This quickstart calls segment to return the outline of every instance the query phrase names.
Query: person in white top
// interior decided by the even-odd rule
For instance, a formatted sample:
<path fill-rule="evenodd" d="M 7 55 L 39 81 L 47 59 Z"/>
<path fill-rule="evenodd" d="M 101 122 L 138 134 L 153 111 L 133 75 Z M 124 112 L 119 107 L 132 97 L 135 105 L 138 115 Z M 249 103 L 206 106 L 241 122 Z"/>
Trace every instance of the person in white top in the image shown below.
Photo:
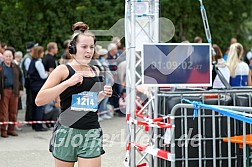
<path fill-rule="evenodd" d="M 218 45 L 214 44 L 213 43 L 213 48 L 216 54 L 217 63 L 216 66 L 224 77 L 229 84 L 230 75 L 230 72 L 228 68 L 224 59 L 223 60 L 223 55 Z M 214 80 L 213 84 L 213 88 L 225 88 L 224 84 L 223 84 L 218 75 L 217 75 L 215 79 Z"/>
<path fill-rule="evenodd" d="M 243 46 L 239 43 L 235 43 L 230 46 L 230 50 L 228 55 L 227 64 L 230 70 L 230 76 L 231 74 L 230 81 L 230 85 L 233 86 L 251 86 L 251 72 L 250 72 L 248 64 L 242 61 L 242 57 L 244 53 L 244 51 Z"/>

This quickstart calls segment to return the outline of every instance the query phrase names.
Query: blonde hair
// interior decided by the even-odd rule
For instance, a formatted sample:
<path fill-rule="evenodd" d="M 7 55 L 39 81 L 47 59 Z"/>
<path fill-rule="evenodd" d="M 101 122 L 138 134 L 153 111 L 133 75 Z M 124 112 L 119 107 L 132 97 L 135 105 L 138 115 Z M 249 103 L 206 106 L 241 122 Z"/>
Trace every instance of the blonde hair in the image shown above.
<path fill-rule="evenodd" d="M 239 61 L 243 54 L 243 46 L 239 43 L 235 43 L 231 45 L 230 48 L 228 55 L 227 64 L 230 71 L 230 74 L 233 78 L 235 75 L 235 70 L 237 66 Z"/>

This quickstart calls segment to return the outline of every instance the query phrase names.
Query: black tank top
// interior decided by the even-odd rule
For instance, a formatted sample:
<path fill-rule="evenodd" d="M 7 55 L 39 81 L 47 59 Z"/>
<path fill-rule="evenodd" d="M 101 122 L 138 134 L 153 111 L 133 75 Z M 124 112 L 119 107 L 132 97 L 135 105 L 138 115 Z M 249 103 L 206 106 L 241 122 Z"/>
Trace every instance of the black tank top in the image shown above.
<path fill-rule="evenodd" d="M 83 77 L 83 80 L 82 84 L 78 85 L 78 84 L 67 88 L 67 89 L 60 94 L 61 103 L 61 110 L 62 112 L 59 121 L 60 123 L 64 122 L 68 122 L 70 121 L 72 123 L 69 123 L 69 127 L 79 129 L 84 129 L 86 130 L 91 129 L 97 128 L 101 127 L 98 121 L 98 117 L 97 112 L 93 112 L 91 111 L 87 112 L 81 111 L 75 111 L 71 110 L 72 95 L 75 94 L 82 93 L 80 92 L 87 91 L 98 92 L 102 90 L 102 81 L 100 77 L 97 74 L 94 67 L 91 66 L 91 67 L 95 73 L 95 77 Z M 75 74 L 74 70 L 70 65 L 66 65 L 69 71 L 69 75 L 68 76 L 64 81 L 68 79 Z"/>

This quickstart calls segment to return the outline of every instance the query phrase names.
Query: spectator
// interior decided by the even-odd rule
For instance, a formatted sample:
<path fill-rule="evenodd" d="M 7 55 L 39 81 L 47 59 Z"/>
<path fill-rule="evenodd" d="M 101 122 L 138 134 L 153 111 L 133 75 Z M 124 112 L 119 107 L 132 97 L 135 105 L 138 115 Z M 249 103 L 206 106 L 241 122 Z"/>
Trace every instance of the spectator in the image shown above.
<path fill-rule="evenodd" d="M 117 45 L 113 43 L 110 43 L 108 46 L 108 59 L 112 59 L 116 60 L 118 56 L 117 51 L 118 53 Z"/>
<path fill-rule="evenodd" d="M 6 49 L 3 54 L 5 60 L 1 63 L 0 68 L 0 122 L 7 121 L 16 122 L 17 120 L 18 97 L 22 95 L 23 86 L 22 85 L 22 74 L 20 68 L 14 63 L 12 63 L 13 59 L 15 53 L 13 49 L 6 48 Z M 1 137 L 5 138 L 9 135 L 14 136 L 18 136 L 18 135 L 15 131 L 15 125 L 13 124 L 9 124 L 7 130 L 7 125 L 1 125 Z"/>
<path fill-rule="evenodd" d="M 100 56 L 100 61 L 102 65 L 102 70 L 101 75 L 105 76 L 104 77 L 105 83 L 108 85 L 113 85 L 114 81 L 113 76 L 109 68 L 109 62 L 107 60 L 107 53 L 108 53 L 107 49 L 101 49 L 97 52 Z M 108 119 L 112 118 L 113 113 L 110 111 L 108 109 L 107 105 L 109 98 L 105 98 L 100 102 L 98 111 L 101 113 L 107 111 L 106 113 L 102 114 L 99 115 L 99 121 L 103 120 L 104 119 Z"/>
<path fill-rule="evenodd" d="M 3 53 L 7 47 L 7 44 L 3 43 L 0 42 L 0 63 L 4 61 L 4 58 Z"/>
<path fill-rule="evenodd" d="M 108 58 L 108 54 L 106 53 L 108 53 L 107 49 L 101 49 L 99 52 L 100 57 L 100 61 L 103 67 L 102 75 L 104 76 L 106 84 L 111 85 L 115 84 L 114 83 L 113 75 L 112 74 L 109 68 L 109 63 L 107 59 Z"/>
<path fill-rule="evenodd" d="M 230 76 L 230 72 L 227 66 L 225 61 L 222 56 L 222 53 L 218 45 L 214 44 L 213 43 L 213 48 L 216 54 L 217 64 L 215 65 L 219 70 L 221 73 L 225 78 L 228 83 L 229 83 Z M 217 75 L 214 80 L 213 84 L 213 88 L 225 88 L 224 84 L 221 81 L 218 75 Z"/>
<path fill-rule="evenodd" d="M 24 54 L 20 51 L 16 51 L 18 52 L 15 52 L 15 56 L 13 57 L 15 57 L 14 62 L 16 64 L 19 66 L 20 66 L 23 55 Z"/>
<path fill-rule="evenodd" d="M 235 43 L 230 46 L 230 50 L 228 56 L 227 64 L 229 68 L 231 77 L 230 78 L 230 85 L 233 86 L 251 86 L 251 72 L 250 72 L 248 64 L 242 61 L 242 57 L 244 53 L 243 46 L 239 43 Z"/>
<path fill-rule="evenodd" d="M 197 35 L 194 39 L 194 43 L 202 43 L 202 38 L 198 36 Z"/>
<path fill-rule="evenodd" d="M 230 45 L 235 44 L 233 43 L 237 43 L 237 38 L 233 37 L 230 39 Z"/>
<path fill-rule="evenodd" d="M 44 56 L 43 61 L 44 66 L 46 71 L 50 73 L 51 72 L 55 69 L 57 65 L 56 62 L 56 57 L 55 59 L 57 52 L 58 54 L 58 48 L 57 43 L 53 42 L 49 42 L 47 45 L 47 49 L 48 53 Z"/>
<path fill-rule="evenodd" d="M 247 53 L 245 59 L 247 64 L 251 66 L 252 64 L 252 62 L 250 61 L 252 58 L 252 44 L 251 47 Z"/>
<path fill-rule="evenodd" d="M 118 54 L 118 50 L 116 44 L 112 43 L 111 42 L 108 46 L 108 58 L 107 58 L 109 62 L 110 66 L 110 70 L 113 75 L 114 83 L 112 87 L 113 89 L 113 96 L 109 98 L 109 101 L 111 105 L 113 105 L 114 108 L 116 113 L 120 116 L 122 114 L 119 109 L 119 99 L 121 91 L 121 87 L 120 82 L 118 76 L 117 66 L 118 66 L 117 62 Z"/>
<path fill-rule="evenodd" d="M 102 52 L 99 52 L 105 50 L 99 45 L 98 44 L 95 48 L 95 52 L 90 63 L 90 65 L 95 66 L 98 68 L 99 68 L 100 74 L 104 79 L 106 84 L 107 83 L 109 82 L 106 82 L 106 78 L 105 74 L 107 73 L 105 73 L 106 67 L 102 64 L 100 57 L 100 53 L 104 53 Z M 98 107 L 98 115 L 99 113 L 98 121 L 105 120 L 103 119 L 108 119 L 112 118 L 110 114 L 111 113 L 106 113 L 107 111 L 107 106 L 108 98 L 104 98 L 106 99 L 103 99 L 100 103 Z M 105 53 L 106 55 L 107 53 L 107 52 Z"/>
<path fill-rule="evenodd" d="M 104 71 L 104 70 L 101 63 L 99 59 L 100 56 L 98 52 L 98 48 L 101 46 L 99 45 L 94 48 L 96 49 L 94 54 L 90 63 L 90 65 L 95 66 L 98 68 L 99 68 L 100 71 Z"/>
<path fill-rule="evenodd" d="M 44 113 L 43 118 L 44 121 L 57 121 L 57 119 L 59 115 L 61 110 L 60 109 L 60 99 L 58 96 L 56 99 L 52 101 L 45 105 Z M 48 123 L 45 125 L 49 128 L 50 128 L 54 127 L 54 123 Z"/>
<path fill-rule="evenodd" d="M 118 81 L 119 84 L 120 82 L 121 90 L 125 89 L 126 83 L 126 63 L 127 65 L 126 60 L 126 56 L 125 52 L 121 54 L 117 59 L 118 69 L 117 67 L 118 79 L 119 83 Z"/>
<path fill-rule="evenodd" d="M 23 53 L 21 51 L 17 51 L 16 53 L 15 51 L 15 57 L 14 55 L 15 58 L 13 62 L 19 66 L 20 66 L 21 60 L 23 56 Z M 23 106 L 22 108 L 22 97 L 20 96 L 18 100 L 18 110 L 22 110 Z"/>
<path fill-rule="evenodd" d="M 122 45 L 121 40 L 119 37 L 113 37 L 112 39 L 112 43 L 116 44 L 118 52 L 118 55 L 121 55 L 123 53 L 124 49 Z"/>
<path fill-rule="evenodd" d="M 96 45 L 95 48 L 95 55 L 96 53 L 99 57 L 100 56 L 99 53 L 99 52 L 102 48 L 102 46 L 100 45 Z"/>
<path fill-rule="evenodd" d="M 226 62 L 227 60 L 229 51 L 229 47 L 228 46 L 225 50 L 225 52 L 223 56 L 223 58 Z"/>
<path fill-rule="evenodd" d="M 126 90 L 125 89 L 121 92 L 121 96 L 119 100 L 119 106 L 122 113 L 126 113 Z"/>
<path fill-rule="evenodd" d="M 48 76 L 48 75 L 44 68 L 41 58 L 43 56 L 44 52 L 44 48 L 41 46 L 37 46 L 38 47 L 35 47 L 32 56 L 31 54 L 32 58 L 30 65 L 29 66 L 28 73 L 27 71 L 30 80 L 31 90 L 31 96 L 33 104 L 32 111 L 32 116 L 34 121 L 42 121 L 43 119 L 44 106 L 37 106 L 35 103 L 35 99 L 40 89 L 46 80 L 46 79 Z M 45 131 L 48 129 L 46 129 L 41 125 L 43 124 L 33 124 L 32 126 L 35 131 Z"/>
<path fill-rule="evenodd" d="M 252 75 L 252 44 L 251 47 L 249 51 L 248 51 L 246 56 L 247 62 L 247 63 L 249 66 L 251 74 Z M 252 77 L 252 76 L 251 76 L 251 77 Z"/>
<path fill-rule="evenodd" d="M 63 42 L 65 43 L 63 44 L 64 48 L 64 52 L 61 56 L 59 63 L 60 64 L 66 64 L 72 61 L 72 57 L 69 53 L 69 46 L 70 40 L 69 39 Z"/>
<path fill-rule="evenodd" d="M 25 121 L 31 121 L 33 120 L 32 115 L 32 107 L 33 105 L 31 97 L 30 82 L 27 72 L 28 71 L 31 60 L 31 54 L 33 54 L 34 47 L 38 46 L 38 43 L 32 42 L 28 42 L 26 46 L 26 50 L 27 52 L 24 57 L 21 61 L 21 68 L 23 75 L 24 81 L 24 85 L 26 93 L 26 106 L 25 117 Z"/>

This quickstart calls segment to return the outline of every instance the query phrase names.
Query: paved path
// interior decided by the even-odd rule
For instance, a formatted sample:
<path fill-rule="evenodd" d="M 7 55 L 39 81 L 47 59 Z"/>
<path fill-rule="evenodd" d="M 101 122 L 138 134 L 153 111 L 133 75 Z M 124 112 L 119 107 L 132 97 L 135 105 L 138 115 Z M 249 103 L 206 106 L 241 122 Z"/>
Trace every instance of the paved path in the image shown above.
<path fill-rule="evenodd" d="M 36 132 L 32 130 L 30 126 L 22 125 L 22 131 L 18 131 L 19 136 L 17 137 L 0 138 L 0 167 L 54 167 L 54 160 L 52 156 L 48 150 L 48 146 L 49 140 L 51 136 L 52 131 L 42 132 Z M 124 140 L 126 123 L 125 118 L 115 117 L 109 120 L 102 120 L 101 124 L 104 134 L 104 146 L 106 154 L 102 156 L 102 167 L 119 167 L 123 166 L 123 161 L 125 154 L 125 142 Z M 19 114 L 19 120 L 22 120 L 24 114 L 22 110 Z"/>

